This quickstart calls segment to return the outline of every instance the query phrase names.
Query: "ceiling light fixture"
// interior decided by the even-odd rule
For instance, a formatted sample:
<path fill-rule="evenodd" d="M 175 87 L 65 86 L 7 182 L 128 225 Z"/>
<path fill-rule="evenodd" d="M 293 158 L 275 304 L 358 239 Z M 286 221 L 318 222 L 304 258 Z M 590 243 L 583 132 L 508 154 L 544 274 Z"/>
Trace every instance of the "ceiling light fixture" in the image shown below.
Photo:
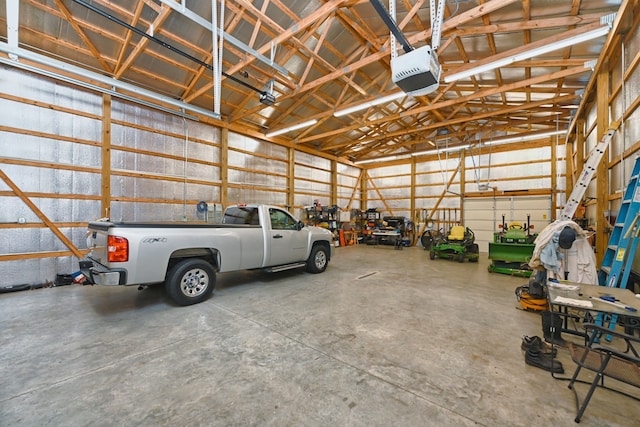
<path fill-rule="evenodd" d="M 458 146 L 454 146 L 441 149 L 435 149 L 417 152 L 412 153 L 411 155 L 414 156 L 419 156 L 424 155 L 435 154 L 439 152 L 441 153 L 448 152 L 457 152 L 470 148 L 471 144 L 465 144 L 467 145 Z"/>
<path fill-rule="evenodd" d="M 611 28 L 610 24 L 602 27 L 589 31 L 561 40 L 534 48 L 485 64 L 463 71 L 445 76 L 444 81 L 449 83 L 488 71 L 551 52 L 563 48 L 571 46 L 603 36 L 607 34 Z"/>
<path fill-rule="evenodd" d="M 271 137 L 279 135 L 295 130 L 311 126 L 317 123 L 318 121 L 317 119 L 313 119 L 308 121 L 307 121 L 294 125 L 268 133 L 264 136 L 267 137 Z"/>
<path fill-rule="evenodd" d="M 404 155 L 396 155 L 364 160 L 354 161 L 354 164 L 362 164 L 403 159 L 411 157 L 450 152 L 459 152 L 470 148 L 475 144 L 480 144 L 486 146 L 528 141 L 548 137 L 559 135 L 566 134 L 567 130 L 560 130 L 558 131 L 550 131 L 539 133 L 532 133 L 509 137 L 502 139 L 495 140 L 484 142 L 478 141 L 464 145 L 445 147 L 447 148 L 429 150 L 416 152 Z"/>
<path fill-rule="evenodd" d="M 538 139 L 559 135 L 565 134 L 568 132 L 565 130 L 560 130 L 558 131 L 551 131 L 540 133 L 534 133 L 508 137 L 503 139 L 495 139 L 481 143 L 485 145 L 498 145 L 510 143 L 523 142 Z"/>
<path fill-rule="evenodd" d="M 374 99 L 363 103 L 334 112 L 333 114 L 335 117 L 339 117 L 350 114 L 357 111 L 385 103 L 387 103 L 405 96 L 407 96 L 407 94 L 401 91 L 384 97 Z"/>

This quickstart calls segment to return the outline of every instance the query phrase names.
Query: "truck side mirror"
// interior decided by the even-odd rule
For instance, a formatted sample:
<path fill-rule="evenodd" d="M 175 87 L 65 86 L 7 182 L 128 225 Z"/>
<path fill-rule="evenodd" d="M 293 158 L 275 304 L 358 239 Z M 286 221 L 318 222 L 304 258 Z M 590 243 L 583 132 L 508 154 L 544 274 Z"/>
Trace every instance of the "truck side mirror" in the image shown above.
<path fill-rule="evenodd" d="M 298 221 L 296 224 L 296 230 L 298 231 L 302 230 L 305 226 L 303 222 L 302 221 Z"/>

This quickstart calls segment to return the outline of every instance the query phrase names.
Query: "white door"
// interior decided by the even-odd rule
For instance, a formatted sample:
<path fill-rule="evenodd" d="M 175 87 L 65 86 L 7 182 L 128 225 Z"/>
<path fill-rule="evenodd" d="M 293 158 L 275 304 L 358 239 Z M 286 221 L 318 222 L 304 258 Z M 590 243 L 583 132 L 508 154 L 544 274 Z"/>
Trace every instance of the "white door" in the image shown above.
<path fill-rule="evenodd" d="M 551 196 L 502 196 L 501 197 L 471 198 L 465 199 L 463 204 L 464 220 L 463 224 L 475 233 L 475 241 L 479 246 L 480 252 L 488 252 L 488 243 L 493 241 L 494 232 L 500 231 L 499 226 L 502 222 L 502 218 L 504 214 L 504 221 L 508 224 L 514 221 L 527 225 L 527 215 L 530 215 L 530 223 L 533 227 L 531 234 L 538 233 L 551 222 Z"/>

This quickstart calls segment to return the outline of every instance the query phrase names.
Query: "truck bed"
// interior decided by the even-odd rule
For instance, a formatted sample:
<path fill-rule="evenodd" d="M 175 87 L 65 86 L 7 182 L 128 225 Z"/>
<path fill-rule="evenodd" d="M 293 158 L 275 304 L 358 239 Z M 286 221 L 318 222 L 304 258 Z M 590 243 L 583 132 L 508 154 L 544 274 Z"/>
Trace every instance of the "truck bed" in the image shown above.
<path fill-rule="evenodd" d="M 114 226 L 128 228 L 203 228 L 207 229 L 216 228 L 261 228 L 261 225 L 231 224 L 216 224 L 200 222 L 181 222 L 177 221 L 173 222 L 169 221 L 159 222 L 119 222 L 97 221 L 89 222 L 89 228 L 105 231 Z"/>

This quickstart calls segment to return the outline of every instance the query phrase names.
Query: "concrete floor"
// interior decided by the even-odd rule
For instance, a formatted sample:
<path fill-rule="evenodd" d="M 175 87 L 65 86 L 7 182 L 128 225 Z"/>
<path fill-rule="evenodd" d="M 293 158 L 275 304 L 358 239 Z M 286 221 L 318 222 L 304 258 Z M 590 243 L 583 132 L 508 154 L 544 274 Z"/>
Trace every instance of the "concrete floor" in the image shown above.
<path fill-rule="evenodd" d="M 514 289 L 527 279 L 488 273 L 486 253 L 478 263 L 432 260 L 423 249 L 362 246 L 337 248 L 327 271 L 316 276 L 299 271 L 274 274 L 247 272 L 219 275 L 214 298 L 191 307 L 174 307 L 160 288 L 145 289 L 73 285 L 0 295 L 1 348 L 0 365 L 0 426 L 111 426 L 118 425 L 167 426 L 217 425 L 224 426 L 491 426 L 574 425 L 575 401 L 566 381 L 554 380 L 548 372 L 526 365 L 520 347 L 522 335 L 541 335 L 540 315 L 516 309 Z M 640 403 L 605 390 L 597 390 L 580 424 L 586 426 L 637 426 L 640 421 Z M 569 376 L 575 368 L 565 349 L 558 354 Z M 583 397 L 587 386 L 578 385 Z"/>

